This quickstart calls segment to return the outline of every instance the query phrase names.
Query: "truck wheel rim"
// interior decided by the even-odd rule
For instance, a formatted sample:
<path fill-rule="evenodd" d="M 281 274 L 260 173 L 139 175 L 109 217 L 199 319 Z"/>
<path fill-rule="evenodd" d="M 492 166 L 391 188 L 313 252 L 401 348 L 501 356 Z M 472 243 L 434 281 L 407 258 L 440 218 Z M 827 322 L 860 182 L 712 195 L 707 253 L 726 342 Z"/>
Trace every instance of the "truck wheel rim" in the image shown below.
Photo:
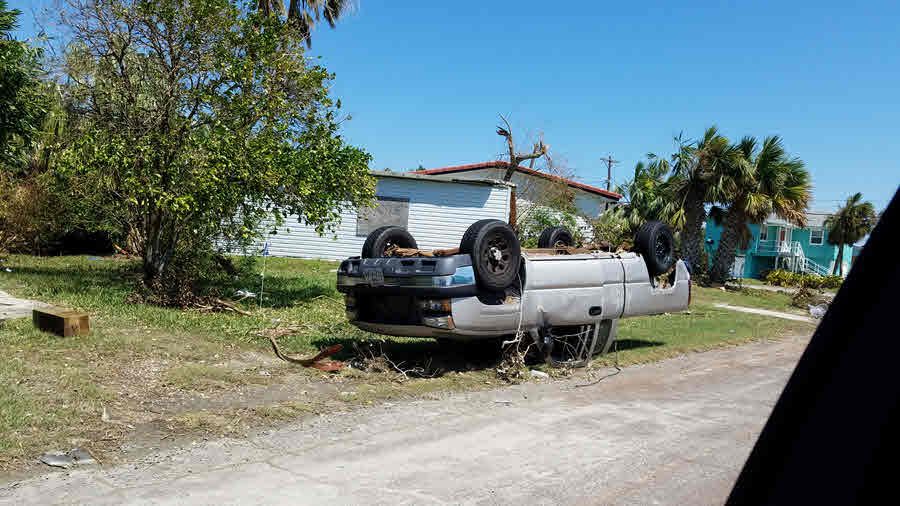
<path fill-rule="evenodd" d="M 657 238 L 655 247 L 657 259 L 663 262 L 668 262 L 669 257 L 671 253 L 671 245 L 670 245 L 667 237 L 663 235 Z"/>
<path fill-rule="evenodd" d="M 510 248 L 508 242 L 502 238 L 498 237 L 493 239 L 488 240 L 482 250 L 482 263 L 486 269 L 495 274 L 504 272 L 509 268 Z"/>

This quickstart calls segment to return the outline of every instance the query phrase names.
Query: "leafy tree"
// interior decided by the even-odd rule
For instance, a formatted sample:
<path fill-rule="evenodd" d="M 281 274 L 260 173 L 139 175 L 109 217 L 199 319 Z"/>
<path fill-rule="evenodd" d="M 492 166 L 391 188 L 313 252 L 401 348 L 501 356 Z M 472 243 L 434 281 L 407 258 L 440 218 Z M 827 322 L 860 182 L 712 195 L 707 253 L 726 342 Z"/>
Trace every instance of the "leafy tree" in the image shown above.
<path fill-rule="evenodd" d="M 675 140 L 678 145 L 678 150 L 672 157 L 672 175 L 667 182 L 671 213 L 671 223 L 680 233 L 684 258 L 692 265 L 698 265 L 703 247 L 703 232 L 702 227 L 707 217 L 706 204 L 726 200 L 727 185 L 728 178 L 724 176 L 740 161 L 740 154 L 736 148 L 732 146 L 727 138 L 719 134 L 716 127 L 712 126 L 706 130 L 703 137 L 696 141 L 686 141 L 680 134 Z"/>
<path fill-rule="evenodd" d="M 714 255 L 710 273 L 711 281 L 722 283 L 729 277 L 738 246 L 744 238 L 744 246 L 748 236 L 747 223 L 761 223 L 772 213 L 803 228 L 806 223 L 806 212 L 811 196 L 810 176 L 802 161 L 788 156 L 783 147 L 782 141 L 777 135 L 765 139 L 759 148 L 757 138 L 744 137 L 737 147 L 741 157 L 739 163 L 729 164 L 723 171 L 719 171 L 721 192 L 727 199 L 722 236 Z"/>
<path fill-rule="evenodd" d="M 0 0 L 0 165 L 5 165 L 7 170 L 18 162 L 17 156 L 21 148 L 30 144 L 33 136 L 40 126 L 45 112 L 45 97 L 40 80 L 42 51 L 26 43 L 13 39 L 10 33 L 17 25 L 17 18 L 22 12 L 16 9 L 8 10 L 6 0 Z"/>
<path fill-rule="evenodd" d="M 287 23 L 296 29 L 300 37 L 306 41 L 307 46 L 311 48 L 311 40 L 310 33 L 316 23 L 323 19 L 329 24 L 332 29 L 336 27 L 336 22 L 350 7 L 350 3 L 345 0 L 289 0 L 287 10 L 283 0 L 257 0 L 256 5 L 257 10 L 265 16 L 272 16 L 279 19 L 286 18 Z"/>
<path fill-rule="evenodd" d="M 839 246 L 838 257 L 832 274 L 838 274 L 843 276 L 843 253 L 845 245 L 853 245 L 871 232 L 877 220 L 875 209 L 872 203 L 862 201 L 862 194 L 858 192 L 848 198 L 845 203 L 837 212 L 826 219 L 825 225 L 828 231 L 828 243 Z"/>
<path fill-rule="evenodd" d="M 260 221 L 271 214 L 279 224 L 288 215 L 296 215 L 322 233 L 334 226 L 342 209 L 368 203 L 375 187 L 366 169 L 371 157 L 362 150 L 345 145 L 338 134 L 337 103 L 328 95 L 328 83 L 333 76 L 304 56 L 303 40 L 286 22 L 246 9 L 235 0 L 69 0 L 60 12 L 60 20 L 73 36 L 65 55 L 66 84 L 63 89 L 73 113 L 68 125 L 75 139 L 60 153 L 56 173 L 84 220 L 100 227 L 115 228 L 130 238 L 143 259 L 145 278 L 152 279 L 164 274 L 178 253 L 193 257 L 210 253 L 219 244 L 248 246 L 261 233 Z"/>

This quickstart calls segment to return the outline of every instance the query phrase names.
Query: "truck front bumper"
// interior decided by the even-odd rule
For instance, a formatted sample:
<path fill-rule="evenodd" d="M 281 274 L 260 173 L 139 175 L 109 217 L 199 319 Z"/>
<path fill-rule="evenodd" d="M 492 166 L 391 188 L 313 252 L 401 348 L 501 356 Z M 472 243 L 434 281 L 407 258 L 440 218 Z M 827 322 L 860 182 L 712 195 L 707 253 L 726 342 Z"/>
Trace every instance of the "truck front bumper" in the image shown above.
<path fill-rule="evenodd" d="M 339 267 L 337 277 L 337 290 L 343 293 L 368 293 L 388 295 L 405 295 L 425 297 L 457 297 L 477 295 L 478 291 L 470 255 L 453 255 L 448 257 L 430 258 L 377 258 L 345 260 Z"/>

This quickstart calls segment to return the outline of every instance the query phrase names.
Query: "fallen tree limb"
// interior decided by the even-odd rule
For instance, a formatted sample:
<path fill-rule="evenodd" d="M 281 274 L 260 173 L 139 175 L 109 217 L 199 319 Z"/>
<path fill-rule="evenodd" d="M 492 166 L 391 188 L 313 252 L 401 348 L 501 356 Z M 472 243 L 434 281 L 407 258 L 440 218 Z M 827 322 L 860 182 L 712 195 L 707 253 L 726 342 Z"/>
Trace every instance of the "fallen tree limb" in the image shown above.
<path fill-rule="evenodd" d="M 234 304 L 224 301 L 220 299 L 214 299 L 214 303 L 215 302 L 226 308 L 236 312 L 240 314 L 248 316 L 252 316 L 252 313 L 246 311 L 240 308 Z"/>
<path fill-rule="evenodd" d="M 127 251 L 118 245 L 114 243 L 113 246 L 116 251 L 121 255 L 129 259 L 135 259 L 139 256 L 135 254 Z"/>
<path fill-rule="evenodd" d="M 287 362 L 294 363 L 307 367 L 312 367 L 323 371 L 330 372 L 336 371 L 343 367 L 344 362 L 326 362 L 320 363 L 319 361 L 336 353 L 342 349 L 341 345 L 334 345 L 326 348 L 310 359 L 299 359 L 288 356 L 282 353 L 274 337 L 270 335 L 268 338 L 273 348 L 275 355 L 279 358 Z"/>

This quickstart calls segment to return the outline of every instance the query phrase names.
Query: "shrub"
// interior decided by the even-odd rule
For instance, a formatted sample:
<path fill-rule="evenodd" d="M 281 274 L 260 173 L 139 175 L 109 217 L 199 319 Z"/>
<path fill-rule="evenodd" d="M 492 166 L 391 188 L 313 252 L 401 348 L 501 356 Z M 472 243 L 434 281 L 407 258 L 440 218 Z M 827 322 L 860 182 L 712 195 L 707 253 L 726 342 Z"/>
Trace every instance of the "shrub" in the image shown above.
<path fill-rule="evenodd" d="M 823 282 L 822 284 L 822 288 L 829 289 L 838 289 L 841 285 L 843 281 L 842 277 L 838 275 L 827 275 L 822 278 Z"/>
<path fill-rule="evenodd" d="M 797 276 L 796 284 L 802 287 L 817 290 L 821 288 L 823 283 L 823 278 L 820 276 L 812 274 L 806 274 Z"/>
<path fill-rule="evenodd" d="M 822 276 L 812 274 L 796 273 L 784 270 L 778 269 L 763 272 L 763 278 L 766 283 L 774 286 L 807 288 L 812 290 L 829 289 L 839 288 L 843 280 L 841 276 L 834 275 Z"/>
<path fill-rule="evenodd" d="M 765 278 L 765 283 L 775 286 L 784 286 L 782 287 L 794 286 L 795 281 L 795 277 L 794 273 L 784 270 L 778 269 L 770 271 Z"/>
<path fill-rule="evenodd" d="M 624 243 L 630 243 L 632 240 L 632 234 L 628 223 L 617 207 L 616 209 L 605 211 L 595 218 L 587 220 L 591 228 L 593 236 L 593 243 L 605 242 L 613 248 L 617 248 Z"/>
<path fill-rule="evenodd" d="M 518 236 L 522 247 L 529 248 L 536 248 L 540 234 L 547 228 L 551 227 L 560 226 L 567 228 L 572 235 L 576 245 L 582 243 L 584 239 L 581 229 L 578 224 L 576 216 L 572 213 L 552 209 L 548 207 L 538 206 L 528 212 L 526 216 L 518 221 L 517 226 Z"/>
<path fill-rule="evenodd" d="M 48 194 L 45 188 L 37 178 L 13 179 L 7 175 L 0 175 L 0 251 L 21 252 L 37 252 L 55 236 L 60 222 L 60 206 Z"/>

